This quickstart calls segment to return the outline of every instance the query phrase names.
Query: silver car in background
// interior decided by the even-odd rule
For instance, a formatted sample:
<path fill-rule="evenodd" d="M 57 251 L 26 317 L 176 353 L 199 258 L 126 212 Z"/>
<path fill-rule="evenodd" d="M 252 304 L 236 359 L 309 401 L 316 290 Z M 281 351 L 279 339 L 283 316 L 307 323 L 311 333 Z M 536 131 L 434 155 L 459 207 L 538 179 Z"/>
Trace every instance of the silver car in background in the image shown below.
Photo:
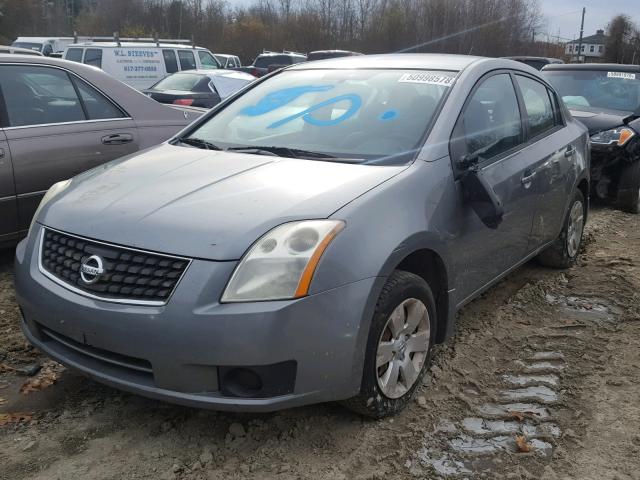
<path fill-rule="evenodd" d="M 589 153 L 587 130 L 571 117 L 553 90 L 534 69 L 514 61 L 463 56 L 404 54 L 348 57 L 296 65 L 255 82 L 165 144 L 55 185 L 48 193 L 28 237 L 16 250 L 16 292 L 24 317 L 23 330 L 30 341 L 57 360 L 114 387 L 186 405 L 231 410 L 266 411 L 317 402 L 342 400 L 356 412 L 375 417 L 394 414 L 407 404 L 428 367 L 433 345 L 453 335 L 456 310 L 536 255 L 546 265 L 563 268 L 573 265 L 579 254 L 588 209 Z"/>
<path fill-rule="evenodd" d="M 204 113 L 197 109 L 166 107 L 120 82 L 96 68 L 72 62 L 44 57 L 13 55 L 0 55 L 0 246 L 12 244 L 26 234 L 34 213 L 44 194 L 51 185 L 114 159 L 163 142 Z"/>

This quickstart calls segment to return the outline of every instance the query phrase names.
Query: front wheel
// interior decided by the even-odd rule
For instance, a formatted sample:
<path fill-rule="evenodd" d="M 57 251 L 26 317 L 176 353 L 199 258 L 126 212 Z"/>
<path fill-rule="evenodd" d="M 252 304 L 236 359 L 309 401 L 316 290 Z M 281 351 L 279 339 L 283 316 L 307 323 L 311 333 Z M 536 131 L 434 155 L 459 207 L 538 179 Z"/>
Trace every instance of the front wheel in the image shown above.
<path fill-rule="evenodd" d="M 640 213 L 640 160 L 638 160 L 633 163 L 625 166 L 622 171 L 618 189 L 617 199 L 618 205 L 623 211 L 630 213 L 636 214 Z"/>
<path fill-rule="evenodd" d="M 580 190 L 577 190 L 566 218 L 564 227 L 559 236 L 554 243 L 539 255 L 539 260 L 543 265 L 554 268 L 565 269 L 571 267 L 576 263 L 582 244 L 587 208 L 584 196 Z"/>
<path fill-rule="evenodd" d="M 436 319 L 436 309 L 433 294 L 428 284 L 421 278 L 411 273 L 403 271 L 394 271 L 387 281 L 377 302 L 369 334 L 360 394 L 342 403 L 350 409 L 360 414 L 375 418 L 380 418 L 395 414 L 404 408 L 413 395 L 430 363 L 431 352 L 435 337 Z"/>

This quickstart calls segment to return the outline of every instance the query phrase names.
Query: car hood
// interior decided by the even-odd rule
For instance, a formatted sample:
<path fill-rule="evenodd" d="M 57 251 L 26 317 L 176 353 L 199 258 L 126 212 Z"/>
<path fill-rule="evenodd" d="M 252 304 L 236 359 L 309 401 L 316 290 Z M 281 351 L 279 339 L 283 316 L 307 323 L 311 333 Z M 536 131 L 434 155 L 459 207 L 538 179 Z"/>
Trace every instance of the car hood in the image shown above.
<path fill-rule="evenodd" d="M 96 168 L 74 178 L 66 190 L 53 198 L 43 209 L 37 221 L 52 228 L 97 240 L 163 253 L 214 260 L 236 260 L 262 235 L 277 225 L 294 220 L 326 218 L 357 197 L 399 173 L 407 167 L 360 165 L 213 151 L 165 144 L 134 155 Z"/>
<path fill-rule="evenodd" d="M 627 111 L 607 110 L 595 109 L 584 107 L 577 108 L 572 106 L 570 109 L 572 116 L 582 123 L 588 128 L 590 135 L 615 128 L 624 125 L 626 119 L 633 116 L 633 112 Z"/>

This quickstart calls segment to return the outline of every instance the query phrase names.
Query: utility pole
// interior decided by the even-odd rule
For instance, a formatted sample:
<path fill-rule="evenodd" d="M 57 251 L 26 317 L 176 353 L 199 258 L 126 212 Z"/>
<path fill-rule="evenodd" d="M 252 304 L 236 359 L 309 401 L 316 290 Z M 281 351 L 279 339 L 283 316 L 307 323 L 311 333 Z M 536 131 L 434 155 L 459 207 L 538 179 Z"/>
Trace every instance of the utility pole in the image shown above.
<path fill-rule="evenodd" d="M 578 48 L 578 63 L 583 63 L 581 59 L 582 51 L 582 45 L 584 30 L 584 23 L 586 11 L 586 7 L 583 7 L 582 13 L 582 17 L 580 33 Z"/>

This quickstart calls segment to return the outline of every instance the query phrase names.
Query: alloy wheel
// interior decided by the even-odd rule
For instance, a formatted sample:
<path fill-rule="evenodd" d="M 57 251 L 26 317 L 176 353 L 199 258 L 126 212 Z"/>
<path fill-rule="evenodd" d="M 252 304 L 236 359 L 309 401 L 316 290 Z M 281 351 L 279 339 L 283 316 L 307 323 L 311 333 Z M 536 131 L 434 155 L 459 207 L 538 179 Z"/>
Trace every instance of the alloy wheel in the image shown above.
<path fill-rule="evenodd" d="M 410 390 L 417 380 L 427 358 L 430 345 L 430 322 L 428 310 L 423 302 L 413 297 L 405 300 L 393 310 L 387 321 L 380 337 L 377 350 L 376 367 L 378 386 L 386 397 L 394 399 L 400 398 Z"/>
<path fill-rule="evenodd" d="M 584 208 L 582 202 L 576 201 L 573 206 L 570 212 L 569 222 L 567 236 L 567 252 L 570 258 L 574 258 L 578 254 L 582 239 L 584 227 Z"/>

